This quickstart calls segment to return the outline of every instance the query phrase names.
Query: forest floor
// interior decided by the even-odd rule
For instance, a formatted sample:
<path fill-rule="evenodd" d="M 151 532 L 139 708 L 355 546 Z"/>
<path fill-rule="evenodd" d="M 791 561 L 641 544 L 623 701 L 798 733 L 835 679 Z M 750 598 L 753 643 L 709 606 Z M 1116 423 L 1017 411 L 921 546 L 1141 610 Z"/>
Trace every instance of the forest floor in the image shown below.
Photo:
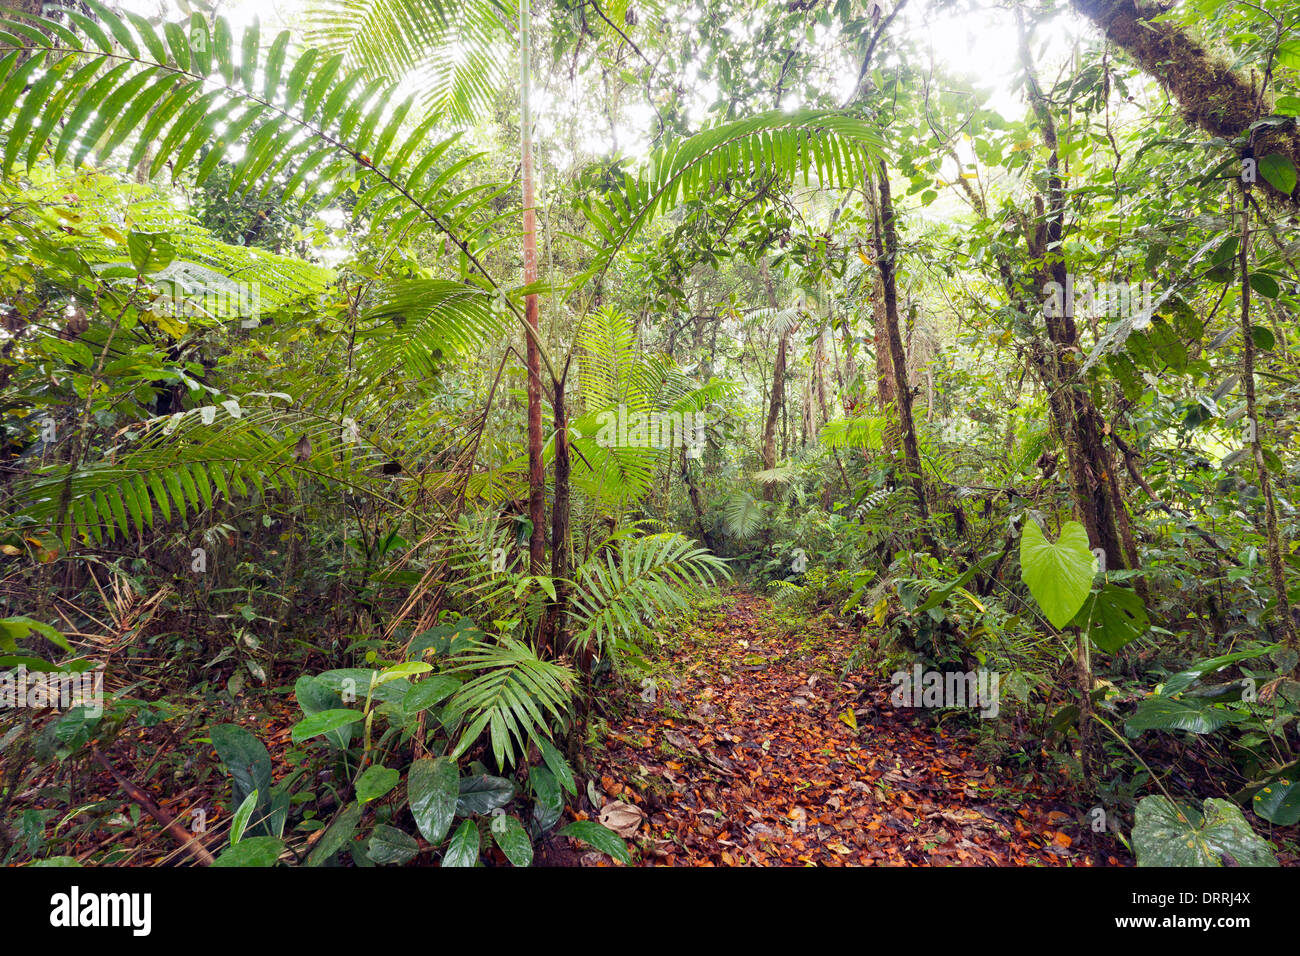
<path fill-rule="evenodd" d="M 969 722 L 940 725 L 932 712 L 892 707 L 888 680 L 843 670 L 859 639 L 855 630 L 826 619 L 792 623 L 762 597 L 731 592 L 676 634 L 667 636 L 654 691 L 632 688 L 621 702 L 623 715 L 610 721 L 603 750 L 594 757 L 605 802 L 599 818 L 629 834 L 645 865 L 1093 865 L 1085 819 L 1069 804 L 1064 782 L 1034 777 L 1027 786 L 1010 781 L 1011 772 L 975 757 L 978 734 Z"/>

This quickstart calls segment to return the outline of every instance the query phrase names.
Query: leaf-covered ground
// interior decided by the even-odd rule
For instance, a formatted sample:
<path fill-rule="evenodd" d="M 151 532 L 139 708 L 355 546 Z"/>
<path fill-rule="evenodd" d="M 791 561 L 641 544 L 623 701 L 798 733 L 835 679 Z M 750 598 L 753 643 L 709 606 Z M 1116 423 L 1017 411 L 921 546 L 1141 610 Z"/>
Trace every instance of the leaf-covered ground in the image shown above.
<path fill-rule="evenodd" d="M 842 672 L 857 639 L 855 632 L 831 623 L 783 624 L 767 600 L 747 594 L 729 594 L 719 608 L 705 613 L 668 643 L 668 667 L 659 675 L 653 697 L 647 685 L 624 700 L 623 717 L 610 727 L 605 752 L 598 758 L 606 803 L 601 817 L 633 834 L 645 865 L 1091 865 L 1082 819 L 1050 781 L 1036 780 L 1032 790 L 1010 784 L 1007 772 L 973 757 L 974 733 L 954 720 L 942 729 L 929 713 L 894 708 L 889 701 L 890 684 L 877 677 Z"/>

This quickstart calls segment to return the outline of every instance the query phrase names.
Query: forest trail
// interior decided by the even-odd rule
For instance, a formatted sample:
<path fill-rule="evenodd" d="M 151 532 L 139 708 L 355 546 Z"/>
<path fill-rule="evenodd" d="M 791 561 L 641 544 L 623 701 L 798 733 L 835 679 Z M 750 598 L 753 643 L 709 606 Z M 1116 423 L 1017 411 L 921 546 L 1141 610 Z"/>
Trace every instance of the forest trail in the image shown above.
<path fill-rule="evenodd" d="M 857 639 L 852 630 L 818 620 L 793 629 L 764 597 L 732 592 L 671 638 L 653 702 L 633 691 L 624 701 L 624 717 L 611 723 L 605 750 L 596 758 L 606 802 L 602 815 L 636 826 L 637 812 L 610 813 L 617 799 L 635 804 L 645 815 L 631 840 L 640 846 L 642 865 L 1091 865 L 1079 814 L 1043 790 L 1026 791 L 1010 783 L 1010 774 L 973 757 L 974 732 L 953 722 L 944 730 L 927 713 L 894 708 L 889 701 L 890 683 L 872 676 L 841 673 Z"/>

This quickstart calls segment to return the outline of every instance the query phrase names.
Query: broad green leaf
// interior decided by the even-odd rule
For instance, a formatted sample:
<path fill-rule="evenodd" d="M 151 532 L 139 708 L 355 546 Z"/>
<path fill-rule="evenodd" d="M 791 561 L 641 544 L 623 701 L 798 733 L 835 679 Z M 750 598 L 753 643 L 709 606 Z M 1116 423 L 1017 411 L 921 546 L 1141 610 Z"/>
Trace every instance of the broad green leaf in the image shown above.
<path fill-rule="evenodd" d="M 515 796 L 515 786 L 510 780 L 485 774 L 462 777 L 459 782 L 459 794 L 456 812 L 461 816 L 490 813 L 491 811 L 505 806 Z"/>
<path fill-rule="evenodd" d="M 1254 833 L 1238 808 L 1224 799 L 1205 799 L 1202 813 L 1190 807 L 1177 806 L 1164 796 L 1151 795 L 1139 800 L 1132 838 L 1138 866 L 1212 867 L 1233 866 L 1274 867 L 1278 865 L 1270 846 Z"/>
<path fill-rule="evenodd" d="M 1273 781 L 1263 787 L 1253 797 L 1253 808 L 1256 815 L 1279 826 L 1290 826 L 1300 821 L 1300 781 L 1282 778 Z"/>
<path fill-rule="evenodd" d="M 325 734 L 364 719 L 364 714 L 361 710 L 339 709 L 332 709 L 308 716 L 293 726 L 290 737 L 295 744 L 315 736 Z"/>
<path fill-rule="evenodd" d="M 362 816 L 362 807 L 357 803 L 350 803 L 337 814 L 313 847 L 307 858 L 307 866 L 319 866 L 325 863 L 350 841 Z"/>
<path fill-rule="evenodd" d="M 1100 592 L 1091 593 L 1072 623 L 1080 627 L 1088 627 L 1088 637 L 1100 648 L 1109 653 L 1114 653 L 1147 631 L 1148 619 L 1144 602 L 1134 591 L 1109 583 Z"/>
<path fill-rule="evenodd" d="M 606 827 L 593 821 L 576 821 L 558 831 L 560 835 L 580 840 L 620 862 L 628 865 L 631 861 L 631 856 L 623 839 Z"/>
<path fill-rule="evenodd" d="M 456 764 L 449 757 L 421 758 L 413 762 L 408 773 L 407 791 L 411 811 L 421 835 L 430 843 L 439 844 L 445 837 L 455 815 L 460 795 L 460 789 Z"/>
<path fill-rule="evenodd" d="M 442 859 L 441 867 L 472 867 L 477 864 L 480 846 L 480 837 L 478 829 L 473 820 L 465 820 L 456 830 Z"/>
<path fill-rule="evenodd" d="M 1259 173 L 1269 184 L 1282 193 L 1289 194 L 1295 190 L 1297 183 L 1297 171 L 1290 158 L 1282 154 L 1274 153 L 1266 156 L 1259 160 L 1258 167 Z"/>
<path fill-rule="evenodd" d="M 1048 542 L 1035 520 L 1027 520 L 1023 531 L 1020 550 L 1022 578 L 1051 623 L 1059 629 L 1067 625 L 1087 599 L 1090 592 L 1096 565 L 1084 528 L 1076 522 L 1068 522 L 1063 526 L 1060 538 L 1056 543 Z"/>
<path fill-rule="evenodd" d="M 220 855 L 212 865 L 216 867 L 271 867 L 275 865 L 284 848 L 284 842 L 276 837 L 264 836 L 246 838 L 230 847 Z"/>
<path fill-rule="evenodd" d="M 491 820 L 490 829 L 494 840 L 510 862 L 516 867 L 526 867 L 531 865 L 533 858 L 533 848 L 531 840 L 520 821 L 514 816 L 506 814 L 495 814 Z"/>
<path fill-rule="evenodd" d="M 384 796 L 392 790 L 400 781 L 400 771 L 377 765 L 372 765 L 365 770 L 358 779 L 355 786 L 356 796 L 359 803 L 364 804 Z"/>
<path fill-rule="evenodd" d="M 397 828 L 384 824 L 379 824 L 373 830 L 367 845 L 367 856 L 377 864 L 401 865 L 413 858 L 419 851 L 418 843 L 414 838 Z"/>
<path fill-rule="evenodd" d="M 1125 725 L 1126 734 L 1133 737 L 1146 730 L 1183 731 L 1198 734 L 1211 733 L 1238 719 L 1237 715 L 1227 708 L 1202 699 L 1186 700 L 1157 695 L 1143 699 Z"/>
<path fill-rule="evenodd" d="M 211 728 L 209 735 L 214 748 L 232 776 L 235 802 L 241 803 L 254 791 L 264 794 L 270 791 L 272 768 L 270 756 L 265 747 L 253 734 L 244 728 L 233 724 L 222 724 Z"/>
<path fill-rule="evenodd" d="M 409 714 L 416 714 L 439 703 L 454 693 L 461 683 L 458 679 L 445 675 L 435 675 L 412 685 L 402 701 L 403 708 Z"/>

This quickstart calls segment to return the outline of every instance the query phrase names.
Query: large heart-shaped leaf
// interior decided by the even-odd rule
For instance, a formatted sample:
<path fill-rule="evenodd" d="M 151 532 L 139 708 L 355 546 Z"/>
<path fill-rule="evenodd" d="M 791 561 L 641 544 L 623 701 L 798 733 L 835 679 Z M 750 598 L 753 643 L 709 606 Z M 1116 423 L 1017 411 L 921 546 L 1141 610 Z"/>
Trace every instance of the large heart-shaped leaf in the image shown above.
<path fill-rule="evenodd" d="M 1020 553 L 1022 578 L 1051 623 L 1058 629 L 1067 625 L 1087 600 L 1095 572 L 1095 558 L 1090 550 L 1086 532 L 1078 522 L 1068 522 L 1063 526 L 1060 538 L 1055 544 L 1047 540 L 1036 522 L 1028 520 L 1023 530 Z"/>
<path fill-rule="evenodd" d="M 411 812 L 422 835 L 429 843 L 438 844 L 443 840 L 453 820 L 460 796 L 460 789 L 456 763 L 448 757 L 418 759 L 412 764 L 408 774 L 408 794 Z"/>
<path fill-rule="evenodd" d="M 1139 866 L 1217 867 L 1226 866 L 1276 867 L 1278 863 L 1269 844 L 1255 834 L 1238 807 L 1223 799 L 1205 799 L 1203 813 L 1189 807 L 1178 806 L 1163 796 L 1147 796 L 1138 802 L 1132 840 Z"/>

